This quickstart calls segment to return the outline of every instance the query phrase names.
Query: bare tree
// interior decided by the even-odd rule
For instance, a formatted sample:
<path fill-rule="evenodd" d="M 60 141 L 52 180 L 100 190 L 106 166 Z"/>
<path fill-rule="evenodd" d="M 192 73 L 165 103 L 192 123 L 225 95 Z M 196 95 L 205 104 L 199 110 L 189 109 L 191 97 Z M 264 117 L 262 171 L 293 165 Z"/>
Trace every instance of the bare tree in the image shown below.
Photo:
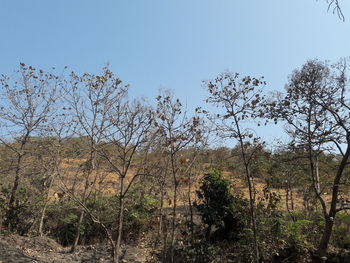
<path fill-rule="evenodd" d="M 12 78 L 2 75 L 0 79 L 1 93 L 1 110 L 0 115 L 2 130 L 4 133 L 0 141 L 16 155 L 14 163 L 13 161 L 14 179 L 6 214 L 5 226 L 11 231 L 14 226 L 17 195 L 17 191 L 21 182 L 24 158 L 28 153 L 26 148 L 32 136 L 35 136 L 36 132 L 45 124 L 55 111 L 55 104 L 61 83 L 60 77 L 34 68 L 21 63 L 16 78 Z"/>
<path fill-rule="evenodd" d="M 84 161 L 83 168 L 83 182 L 81 199 L 81 203 L 85 206 L 86 202 L 95 186 L 97 178 L 97 164 L 96 162 L 98 147 L 104 138 L 105 133 L 107 129 L 111 128 L 110 116 L 113 108 L 118 106 L 125 97 L 127 91 L 127 87 L 123 86 L 120 79 L 115 76 L 106 66 L 101 75 L 92 75 L 86 73 L 80 76 L 72 72 L 68 81 L 66 91 L 67 94 L 66 99 L 68 106 L 72 111 L 73 117 L 73 121 L 72 125 L 75 125 L 75 134 L 81 139 L 87 150 L 81 157 Z M 86 209 L 82 209 L 78 221 L 75 238 L 71 250 L 73 252 L 78 244 L 80 236 L 80 227 L 83 222 Z"/>
<path fill-rule="evenodd" d="M 249 192 L 250 214 L 253 233 L 254 255 L 254 261 L 258 263 L 260 259 L 257 232 L 257 227 L 255 209 L 255 194 L 251 169 L 252 160 L 257 149 L 261 146 L 258 138 L 254 138 L 254 133 L 252 129 L 245 126 L 245 122 L 254 119 L 258 114 L 257 110 L 262 100 L 261 90 L 258 88 L 266 83 L 261 79 L 253 78 L 248 76 L 241 78 L 238 73 L 227 72 L 222 74 L 215 79 L 205 83 L 210 94 L 206 101 L 222 109 L 219 113 L 212 117 L 213 122 L 216 126 L 217 133 L 224 138 L 228 138 L 237 140 L 243 162 L 245 175 L 248 186 Z"/>
<path fill-rule="evenodd" d="M 42 173 L 45 177 L 44 187 L 43 191 L 44 197 L 43 204 L 40 215 L 38 230 L 39 235 L 42 236 L 44 235 L 44 220 L 46 215 L 46 211 L 51 198 L 52 198 L 53 190 L 56 181 L 56 177 L 61 175 L 62 157 L 62 149 L 64 145 L 64 142 L 72 136 L 71 122 L 69 121 L 67 111 L 63 109 L 50 119 L 50 120 L 41 130 L 40 135 L 42 138 L 46 138 L 40 146 L 45 153 L 44 170 Z"/>
<path fill-rule="evenodd" d="M 190 160 L 181 164 L 181 151 L 189 147 L 193 146 L 201 142 L 202 131 L 201 127 L 202 121 L 197 115 L 191 118 L 187 117 L 186 112 L 179 99 L 174 99 L 172 94 L 168 91 L 165 91 L 164 94 L 157 96 L 156 126 L 163 139 L 162 144 L 165 150 L 164 158 L 168 159 L 169 165 L 169 171 L 172 178 L 173 189 L 172 204 L 171 235 L 170 239 L 171 261 L 174 261 L 174 246 L 176 238 L 177 203 L 179 195 L 180 177 L 188 173 L 188 172 L 193 163 L 193 159 Z"/>
<path fill-rule="evenodd" d="M 155 195 L 158 196 L 159 202 L 158 226 L 157 235 L 154 241 L 155 247 L 159 246 L 162 242 L 159 242 L 163 236 L 164 224 L 164 205 L 166 200 L 168 184 L 169 169 L 169 159 L 164 157 L 166 153 L 166 148 L 163 147 L 163 138 L 160 133 L 156 133 L 156 135 L 153 142 L 153 146 L 151 147 L 149 156 L 149 160 L 153 165 L 150 178 L 153 182 Z"/>
<path fill-rule="evenodd" d="M 113 104 L 112 109 L 108 114 L 108 120 L 110 124 L 109 129 L 104 130 L 104 142 L 102 147 L 98 153 L 106 160 L 110 170 L 118 176 L 118 185 L 117 189 L 118 203 L 117 234 L 117 238 L 113 255 L 113 262 L 119 262 L 120 256 L 120 251 L 123 229 L 124 215 L 125 211 L 124 204 L 128 192 L 137 178 L 148 173 L 146 164 L 148 159 L 148 151 L 152 144 L 154 133 L 152 128 L 154 116 L 153 110 L 141 101 L 136 100 L 120 104 Z"/>

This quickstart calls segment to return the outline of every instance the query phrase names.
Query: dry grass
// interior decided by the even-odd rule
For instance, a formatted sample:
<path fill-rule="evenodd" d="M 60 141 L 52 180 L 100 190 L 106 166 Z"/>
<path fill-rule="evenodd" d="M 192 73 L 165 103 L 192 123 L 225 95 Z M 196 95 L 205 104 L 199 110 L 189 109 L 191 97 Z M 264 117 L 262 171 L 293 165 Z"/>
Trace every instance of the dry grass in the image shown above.
<path fill-rule="evenodd" d="M 67 196 L 63 194 L 62 189 L 66 189 L 73 191 L 77 194 L 81 194 L 85 186 L 86 174 L 84 171 L 84 159 L 63 159 L 61 166 L 61 175 L 57 180 L 51 192 L 51 201 L 55 202 L 56 201 Z M 89 174 L 89 191 L 97 191 L 104 195 L 115 195 L 118 191 L 118 185 L 119 179 L 118 174 L 100 169 Z M 189 182 L 188 178 L 180 178 L 178 206 L 187 206 L 190 198 L 191 202 L 197 201 L 197 196 L 196 192 L 199 188 L 202 177 L 198 176 L 191 179 L 191 188 L 189 192 Z M 232 189 L 233 193 L 248 199 L 249 197 L 249 192 L 245 179 L 238 176 L 233 176 L 228 172 L 224 172 L 224 176 L 231 179 L 232 185 Z M 259 179 L 253 179 L 256 200 L 260 201 L 264 201 L 264 190 L 266 186 L 266 183 Z M 280 196 L 279 209 L 286 210 L 286 191 L 283 189 L 269 189 L 270 191 L 275 193 Z M 304 207 L 304 202 L 302 194 L 296 191 L 293 191 L 294 208 L 301 211 Z M 172 188 L 168 187 L 164 203 L 165 207 L 172 207 Z M 134 175 L 135 171 L 131 169 L 126 178 L 126 183 L 128 183 Z M 325 196 L 326 203 L 330 202 L 331 197 L 329 194 Z"/>

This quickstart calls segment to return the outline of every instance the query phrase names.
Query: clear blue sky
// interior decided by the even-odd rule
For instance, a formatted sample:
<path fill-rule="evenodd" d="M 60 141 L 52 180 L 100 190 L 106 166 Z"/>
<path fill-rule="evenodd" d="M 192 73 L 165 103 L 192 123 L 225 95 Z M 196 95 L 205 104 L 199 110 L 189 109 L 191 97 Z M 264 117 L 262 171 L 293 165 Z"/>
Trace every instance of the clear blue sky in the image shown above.
<path fill-rule="evenodd" d="M 264 76 L 268 82 L 268 89 L 282 89 L 289 75 L 294 68 L 299 67 L 308 59 L 313 58 L 336 60 L 341 57 L 350 56 L 350 1 L 343 1 L 343 10 L 347 20 L 343 22 L 330 12 L 327 13 L 327 5 L 325 0 L 266 0 L 124 0 L 61 0 L 57 1 L 39 0 L 0 0 L 0 73 L 8 74 L 14 71 L 20 61 L 46 70 L 51 67 L 62 68 L 67 65 L 72 71 L 98 73 L 105 63 L 127 83 L 131 83 L 132 95 L 142 95 L 152 98 L 156 96 L 159 88 L 174 89 L 176 95 L 186 102 L 189 108 L 202 105 L 206 94 L 201 85 L 202 80 L 213 78 L 222 71 L 227 70 L 255 76 Z"/>

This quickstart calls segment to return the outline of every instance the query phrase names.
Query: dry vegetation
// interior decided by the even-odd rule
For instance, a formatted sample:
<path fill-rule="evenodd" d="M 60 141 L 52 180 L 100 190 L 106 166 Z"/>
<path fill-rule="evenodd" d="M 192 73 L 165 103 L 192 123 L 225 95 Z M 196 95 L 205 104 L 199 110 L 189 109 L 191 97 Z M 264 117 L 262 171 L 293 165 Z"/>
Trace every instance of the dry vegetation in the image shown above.
<path fill-rule="evenodd" d="M 21 64 L 16 80 L 4 76 L 0 78 L 2 110 L 0 114 L 1 129 L 0 140 L 0 217 L 3 248 L 14 246 L 13 255 L 24 261 L 34 259 L 45 263 L 44 253 L 58 262 L 98 262 L 102 260 L 114 262 L 221 262 L 323 262 L 327 260 L 345 260 L 350 252 L 349 179 L 350 136 L 348 84 L 346 76 L 347 65 L 344 59 L 332 67 L 325 63 L 313 59 L 290 76 L 287 90 L 267 98 L 262 89 L 266 84 L 263 79 L 226 72 L 215 79 L 204 83 L 208 90 L 207 102 L 221 108 L 215 115 L 198 107 L 192 116 L 171 92 L 164 91 L 156 98 L 155 105 L 150 105 L 143 100 L 128 99 L 128 88 L 107 67 L 98 75 L 72 73 L 68 76 L 58 76 Z M 259 124 L 284 122 L 290 143 L 277 147 L 268 146 L 247 124 L 254 121 Z M 223 140 L 228 138 L 237 142 L 233 148 L 211 146 L 210 142 L 217 139 Z M 50 248 L 46 252 L 42 247 L 47 243 Z M 139 254 L 139 259 L 132 259 L 132 254 Z M 60 244 L 52 243 L 48 236 Z"/>

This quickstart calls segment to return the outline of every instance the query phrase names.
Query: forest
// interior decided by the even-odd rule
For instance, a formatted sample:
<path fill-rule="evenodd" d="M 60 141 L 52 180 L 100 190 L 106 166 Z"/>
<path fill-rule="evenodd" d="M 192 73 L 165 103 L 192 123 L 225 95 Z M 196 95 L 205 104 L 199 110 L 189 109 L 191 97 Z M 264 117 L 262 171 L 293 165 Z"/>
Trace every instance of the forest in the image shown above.
<path fill-rule="evenodd" d="M 64 69 L 60 74 L 31 67 L 21 63 L 13 76 L 2 75 L 0 81 L 1 96 L 0 127 L 0 234 L 3 241 L 11 237 L 39 237 L 56 242 L 69 254 L 93 247 L 106 251 L 106 262 L 350 262 L 350 180 L 348 167 L 350 152 L 350 111 L 348 69 L 348 57 L 333 63 L 310 59 L 290 74 L 284 90 L 273 90 L 263 77 L 244 76 L 228 71 L 202 84 L 207 93 L 206 103 L 195 109 L 188 109 L 170 90 L 161 90 L 156 98 L 132 98 L 128 95 L 130 88 L 106 66 L 98 75 L 86 73 L 78 74 Z M 270 127 L 272 132 L 275 125 L 282 127 L 289 140 L 276 143 L 265 141 L 259 135 L 259 127 Z M 125 256 L 128 250 L 142 246 L 148 252 L 145 261 L 126 261 Z M 103 262 L 97 258 L 92 262 Z"/>

